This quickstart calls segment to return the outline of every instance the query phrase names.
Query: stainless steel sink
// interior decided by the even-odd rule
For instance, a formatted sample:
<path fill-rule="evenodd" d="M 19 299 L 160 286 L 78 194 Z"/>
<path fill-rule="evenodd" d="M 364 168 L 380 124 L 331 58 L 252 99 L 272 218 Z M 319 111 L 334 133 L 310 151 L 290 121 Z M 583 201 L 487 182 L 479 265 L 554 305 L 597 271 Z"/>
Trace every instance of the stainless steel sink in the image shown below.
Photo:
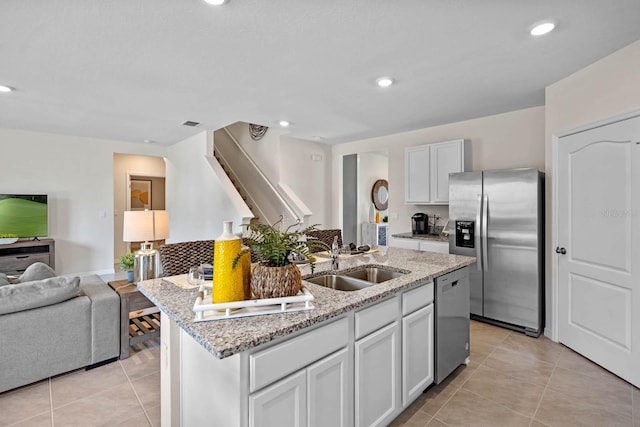
<path fill-rule="evenodd" d="M 363 289 L 375 284 L 400 277 L 407 273 L 379 267 L 364 266 L 348 272 L 337 271 L 333 271 L 314 277 L 303 279 L 309 282 L 325 287 L 342 291 L 355 291 Z"/>
<path fill-rule="evenodd" d="M 394 270 L 379 268 L 381 267 L 363 267 L 353 271 L 341 273 L 343 275 L 373 283 L 380 283 L 389 280 L 397 278 L 402 276 L 406 273 L 399 272 Z"/>
<path fill-rule="evenodd" d="M 354 278 L 336 274 L 327 274 L 321 276 L 305 279 L 306 281 L 325 287 L 342 291 L 355 291 L 366 288 L 372 285 L 372 283 Z"/>

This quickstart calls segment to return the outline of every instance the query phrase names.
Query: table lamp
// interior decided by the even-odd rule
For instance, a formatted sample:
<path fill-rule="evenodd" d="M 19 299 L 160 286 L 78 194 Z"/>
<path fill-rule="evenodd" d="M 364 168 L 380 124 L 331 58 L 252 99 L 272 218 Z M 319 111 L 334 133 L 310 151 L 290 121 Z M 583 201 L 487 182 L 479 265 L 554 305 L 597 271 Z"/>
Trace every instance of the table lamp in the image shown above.
<path fill-rule="evenodd" d="M 128 242 L 143 242 L 140 249 L 134 253 L 134 283 L 144 280 L 151 279 L 158 277 L 160 273 L 160 262 L 157 250 L 153 248 L 153 241 L 165 239 L 169 237 L 169 219 L 168 212 L 164 210 L 146 210 L 142 211 L 125 211 L 123 225 L 123 241 Z"/>

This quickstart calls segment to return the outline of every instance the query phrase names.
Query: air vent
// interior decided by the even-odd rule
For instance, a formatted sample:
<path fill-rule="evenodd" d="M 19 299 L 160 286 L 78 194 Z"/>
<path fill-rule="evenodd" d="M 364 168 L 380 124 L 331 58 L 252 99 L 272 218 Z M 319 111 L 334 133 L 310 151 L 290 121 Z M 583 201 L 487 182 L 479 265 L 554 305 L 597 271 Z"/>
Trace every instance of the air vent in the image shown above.
<path fill-rule="evenodd" d="M 193 127 L 195 127 L 199 125 L 200 123 L 192 121 L 186 121 L 181 124 L 183 125 Z"/>

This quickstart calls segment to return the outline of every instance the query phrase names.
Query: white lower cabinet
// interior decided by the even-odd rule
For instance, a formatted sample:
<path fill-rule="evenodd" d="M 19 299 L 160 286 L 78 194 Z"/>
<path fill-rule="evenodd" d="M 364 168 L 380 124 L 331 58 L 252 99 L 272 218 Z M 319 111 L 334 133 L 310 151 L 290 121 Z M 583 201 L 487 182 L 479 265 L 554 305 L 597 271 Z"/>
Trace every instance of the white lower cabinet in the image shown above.
<path fill-rule="evenodd" d="M 405 408 L 418 397 L 434 380 L 434 304 L 430 304 L 402 318 L 402 404 Z"/>
<path fill-rule="evenodd" d="M 400 363 L 399 352 L 399 324 L 397 321 L 355 342 L 355 426 L 375 426 L 386 425 L 395 418 L 399 409 L 399 398 L 398 393 L 400 381 L 399 374 Z"/>
<path fill-rule="evenodd" d="M 352 425 L 352 401 L 351 397 L 353 388 L 349 378 L 352 374 L 349 362 L 349 353 L 346 348 L 314 364 L 307 369 L 308 425 L 312 427 L 322 427 L 326 426 L 339 427 L 346 427 Z"/>
<path fill-rule="evenodd" d="M 300 427 L 304 426 L 317 427 L 331 426 L 336 427 L 346 427 L 350 425 L 350 393 L 352 388 L 348 379 L 348 352 L 346 348 L 315 363 L 304 370 L 290 376 L 258 392 L 252 394 L 249 399 L 249 426 L 254 427 Z"/>
<path fill-rule="evenodd" d="M 399 238 L 393 237 L 390 242 L 390 246 L 405 249 L 420 250 L 420 243 L 417 239 L 403 238 Z"/>
<path fill-rule="evenodd" d="M 325 426 L 348 427 L 352 425 L 353 385 L 352 363 L 350 363 L 349 327 L 350 323 L 346 317 L 263 350 L 257 351 L 249 355 L 249 389 L 254 391 L 249 397 L 249 427 L 314 426 Z"/>
<path fill-rule="evenodd" d="M 419 242 L 419 248 L 421 251 L 425 251 L 441 253 L 449 253 L 449 241 L 431 241 L 425 240 Z"/>
<path fill-rule="evenodd" d="M 441 241 L 429 240 L 406 238 L 399 238 L 395 237 L 391 239 L 390 246 L 399 248 L 433 252 L 442 253 L 449 253 L 449 241 Z"/>
<path fill-rule="evenodd" d="M 249 426 L 254 427 L 301 427 L 306 426 L 307 410 L 307 405 L 306 372 L 303 371 L 286 378 L 259 392 L 252 394 L 249 398 Z"/>
<path fill-rule="evenodd" d="M 162 320 L 162 399 L 164 407 L 162 413 L 163 425 L 222 425 L 232 427 L 310 426 L 321 427 L 384 426 L 390 423 L 419 396 L 421 392 L 433 382 L 434 363 L 433 316 L 433 282 L 428 282 L 356 311 L 348 313 L 310 330 L 259 348 L 218 360 L 189 334 L 164 314 Z"/>

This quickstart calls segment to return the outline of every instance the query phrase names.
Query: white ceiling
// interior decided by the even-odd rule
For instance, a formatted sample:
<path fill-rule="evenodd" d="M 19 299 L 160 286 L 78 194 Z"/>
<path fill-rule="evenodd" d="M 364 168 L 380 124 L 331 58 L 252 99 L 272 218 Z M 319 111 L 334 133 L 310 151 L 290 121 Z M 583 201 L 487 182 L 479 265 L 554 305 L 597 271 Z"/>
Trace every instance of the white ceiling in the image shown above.
<path fill-rule="evenodd" d="M 200 0 L 3 0 L 0 30 L 0 83 L 15 88 L 15 92 L 0 95 L 0 127 L 140 142 L 149 139 L 161 144 L 172 144 L 205 129 L 213 130 L 240 120 L 274 127 L 281 118 L 291 121 L 290 136 L 336 143 L 411 130 L 545 104 L 543 88 L 640 38 L 640 0 L 230 0 L 223 7 L 213 7 Z M 536 39 L 527 32 L 533 23 L 551 17 L 559 23 L 556 31 Z M 392 75 L 398 83 L 387 90 L 375 86 L 376 77 Z M 180 125 L 186 119 L 202 123 L 197 129 Z"/>

